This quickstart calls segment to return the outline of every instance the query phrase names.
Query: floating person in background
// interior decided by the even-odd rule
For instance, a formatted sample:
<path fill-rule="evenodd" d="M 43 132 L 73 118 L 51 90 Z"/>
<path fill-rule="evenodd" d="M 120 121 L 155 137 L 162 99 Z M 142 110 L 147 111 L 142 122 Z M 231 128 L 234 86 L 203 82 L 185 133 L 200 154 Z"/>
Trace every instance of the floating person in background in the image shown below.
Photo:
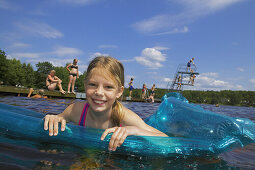
<path fill-rule="evenodd" d="M 75 59 L 72 61 L 74 62 L 68 65 L 67 66 L 66 68 L 69 72 L 69 81 L 68 86 L 67 93 L 70 93 L 71 83 L 72 85 L 72 90 L 71 92 L 75 94 L 74 89 L 76 78 L 79 78 L 78 69 L 78 64 L 77 66 L 78 60 L 79 59 Z M 70 69 L 71 67 L 71 71 Z"/>
<path fill-rule="evenodd" d="M 190 81 L 193 86 L 194 84 L 194 82 L 196 75 L 195 75 L 193 70 L 191 70 L 190 79 L 188 83 L 189 85 Z"/>
<path fill-rule="evenodd" d="M 149 98 L 150 100 L 151 98 L 151 102 L 154 102 L 155 93 L 156 87 L 155 89 L 155 85 L 154 83 L 151 89 L 151 92 Z"/>
<path fill-rule="evenodd" d="M 133 83 L 133 78 L 131 78 L 129 84 L 129 97 L 131 98 L 132 97 Z"/>
<path fill-rule="evenodd" d="M 44 96 L 44 91 L 45 90 L 41 89 L 37 92 L 39 92 L 39 94 L 34 94 L 36 95 L 31 96 L 34 91 L 34 89 L 32 88 L 30 88 L 29 92 L 27 96 L 27 97 L 36 98 L 49 98 L 46 96 Z"/>
<path fill-rule="evenodd" d="M 147 89 L 146 84 L 143 84 L 142 91 L 142 99 L 147 99 Z"/>
<path fill-rule="evenodd" d="M 62 80 L 58 78 L 55 74 L 56 74 L 56 71 L 55 70 L 51 70 L 49 74 L 46 79 L 46 85 L 49 91 L 52 91 L 56 89 L 57 87 L 58 86 L 60 93 L 65 94 L 65 92 L 62 87 Z"/>
<path fill-rule="evenodd" d="M 195 66 L 194 60 L 195 58 L 194 57 L 188 61 L 187 66 L 187 71 L 191 71 L 191 63 Z"/>
<path fill-rule="evenodd" d="M 177 90 L 181 90 L 182 80 L 182 78 L 180 74 L 177 81 L 178 87 L 177 85 Z"/>
<path fill-rule="evenodd" d="M 75 124 L 92 128 L 105 129 L 105 130 L 100 139 L 104 140 L 108 133 L 113 133 L 109 143 L 108 149 L 114 151 L 119 147 L 120 147 L 125 140 L 127 136 L 133 135 L 150 136 L 167 136 L 166 134 L 148 125 L 135 113 L 122 105 L 118 100 L 122 96 L 124 89 L 124 69 L 122 63 L 111 57 L 100 56 L 93 59 L 87 68 L 87 72 L 84 83 L 87 101 L 78 102 L 70 105 L 59 115 L 46 115 L 44 120 L 44 129 L 49 131 L 50 136 L 58 134 L 58 123 L 61 123 L 61 131 L 64 131 L 66 126 L 66 122 L 72 121 Z"/>

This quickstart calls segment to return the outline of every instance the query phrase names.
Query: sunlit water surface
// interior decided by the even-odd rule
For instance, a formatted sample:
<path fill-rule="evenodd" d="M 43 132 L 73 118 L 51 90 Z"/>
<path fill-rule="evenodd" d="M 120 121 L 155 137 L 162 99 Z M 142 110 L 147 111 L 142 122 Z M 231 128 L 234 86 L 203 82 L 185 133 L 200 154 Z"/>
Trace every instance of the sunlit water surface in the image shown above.
<path fill-rule="evenodd" d="M 126 156 L 113 154 L 112 153 L 92 150 L 82 150 L 69 146 L 54 145 L 45 143 L 36 145 L 32 148 L 21 146 L 22 141 L 17 144 L 11 142 L 9 143 L 0 143 L 0 169 L 79 169 L 83 168 L 92 169 L 168 169 L 255 169 L 255 143 L 251 144 L 243 148 L 236 149 L 222 154 L 216 157 L 201 157 L 177 158 L 154 159 L 143 157 L 139 157 L 127 155 Z M 0 97 L 0 102 L 25 108 L 46 114 L 56 114 L 60 113 L 70 104 L 79 100 L 61 99 L 35 99 L 23 97 L 18 97 L 8 96 L 6 97 Z M 205 109 L 222 114 L 235 117 L 248 118 L 255 122 L 255 108 L 249 107 L 224 106 L 216 107 L 213 105 L 200 105 Z M 159 105 L 158 103 L 123 102 L 124 105 L 133 111 L 137 113 L 140 117 L 145 118 L 154 113 Z"/>

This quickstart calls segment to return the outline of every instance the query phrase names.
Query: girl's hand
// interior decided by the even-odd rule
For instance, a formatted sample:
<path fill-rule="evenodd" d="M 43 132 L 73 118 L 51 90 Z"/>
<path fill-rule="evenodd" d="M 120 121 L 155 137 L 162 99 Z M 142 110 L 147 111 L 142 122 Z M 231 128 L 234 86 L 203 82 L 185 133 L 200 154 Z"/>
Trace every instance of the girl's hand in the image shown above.
<path fill-rule="evenodd" d="M 109 128 L 105 130 L 101 137 L 101 140 L 104 140 L 108 133 L 113 133 L 110 140 L 108 149 L 111 151 L 111 150 L 114 151 L 119 147 L 122 145 L 125 140 L 127 136 L 132 135 L 128 133 L 130 132 L 129 131 L 128 127 L 112 127 L 114 128 Z"/>
<path fill-rule="evenodd" d="M 58 133 L 58 125 L 60 121 L 61 125 L 61 131 L 64 131 L 65 129 L 66 124 L 66 120 L 62 117 L 57 115 L 46 115 L 44 119 L 44 130 L 48 130 L 49 128 L 49 136 L 53 136 L 53 132 L 54 132 L 54 136 L 56 136 Z"/>

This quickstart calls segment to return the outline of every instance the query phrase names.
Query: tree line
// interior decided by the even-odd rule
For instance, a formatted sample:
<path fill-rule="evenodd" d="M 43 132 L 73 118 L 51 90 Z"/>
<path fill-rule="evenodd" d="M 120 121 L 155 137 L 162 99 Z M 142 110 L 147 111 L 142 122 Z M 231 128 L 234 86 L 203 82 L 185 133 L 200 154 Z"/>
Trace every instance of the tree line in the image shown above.
<path fill-rule="evenodd" d="M 4 51 L 0 50 L 0 80 L 1 84 L 13 86 L 20 85 L 29 88 L 31 87 L 36 88 L 45 88 L 45 81 L 47 76 L 52 69 L 56 70 L 56 74 L 62 81 L 63 89 L 67 89 L 69 78 L 69 73 L 66 67 L 57 67 L 53 66 L 50 62 L 38 62 L 36 65 L 37 71 L 34 70 L 31 64 L 22 63 L 18 60 L 14 59 L 7 59 L 6 55 Z M 196 91 L 186 90 L 181 92 L 183 96 L 193 103 L 216 104 L 228 105 L 247 106 L 251 106 L 255 107 L 255 91 L 233 91 L 229 90 L 217 91 Z M 84 78 L 87 72 L 85 72 L 81 75 L 80 75 L 75 84 L 78 92 L 84 92 Z M 155 92 L 155 98 L 161 99 L 165 93 L 170 92 L 165 89 L 161 89 L 157 88 Z M 133 89 L 132 97 L 137 98 L 141 98 L 142 93 L 142 89 Z M 125 88 L 123 96 L 129 96 L 129 92 L 128 88 Z M 148 96 L 150 92 L 149 89 Z"/>
<path fill-rule="evenodd" d="M 188 99 L 188 101 L 192 103 L 205 104 L 217 104 L 224 105 L 243 106 L 250 106 L 255 107 L 255 91 L 233 91 L 229 90 L 215 91 L 199 91 L 185 90 L 180 92 L 184 97 Z M 155 92 L 155 98 L 161 99 L 166 93 L 171 92 L 170 90 L 157 88 Z M 132 97 L 137 98 L 141 98 L 142 93 L 142 89 L 133 89 L 132 96 Z M 128 96 L 129 94 L 129 90 L 125 88 L 124 95 L 124 96 Z M 150 89 L 149 92 L 147 93 L 150 93 Z"/>

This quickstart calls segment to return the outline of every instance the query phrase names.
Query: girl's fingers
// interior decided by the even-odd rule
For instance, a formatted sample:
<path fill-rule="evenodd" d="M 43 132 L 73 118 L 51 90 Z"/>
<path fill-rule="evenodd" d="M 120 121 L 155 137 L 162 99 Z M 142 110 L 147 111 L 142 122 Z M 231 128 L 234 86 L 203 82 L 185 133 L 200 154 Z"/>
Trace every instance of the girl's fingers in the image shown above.
<path fill-rule="evenodd" d="M 52 136 L 53 136 L 54 133 L 54 136 L 58 135 L 59 122 L 61 122 L 61 131 L 64 131 L 66 126 L 66 120 L 62 117 L 61 117 L 54 115 L 46 115 L 44 119 L 44 130 L 49 130 L 49 135 Z"/>
<path fill-rule="evenodd" d="M 55 117 L 54 124 L 54 135 L 55 137 L 58 133 L 58 128 L 59 118 L 57 117 Z"/>
<path fill-rule="evenodd" d="M 44 119 L 44 130 L 48 130 L 49 116 L 50 115 L 46 115 Z"/>
<path fill-rule="evenodd" d="M 114 152 L 117 148 L 118 146 L 119 148 L 124 141 L 126 137 L 125 138 L 126 130 L 125 128 L 118 128 L 120 129 L 119 133 L 118 131 L 115 133 L 118 133 L 115 138 L 114 141 L 112 148 L 112 149 Z M 122 139 L 123 141 L 121 144 Z"/>
<path fill-rule="evenodd" d="M 118 143 L 120 139 L 123 132 L 121 132 L 121 129 L 123 128 L 116 128 L 116 129 L 112 136 L 111 137 L 109 144 L 109 150 L 111 150 L 115 151 L 117 146 L 118 146 Z"/>
<path fill-rule="evenodd" d="M 127 133 L 124 133 L 123 136 L 122 136 L 120 141 L 119 142 L 118 148 L 119 147 L 120 147 L 124 142 L 127 136 L 128 136 Z"/>
<path fill-rule="evenodd" d="M 113 133 L 117 127 L 113 127 L 113 128 L 106 129 L 102 135 L 101 138 L 101 140 L 104 140 L 108 133 Z"/>
<path fill-rule="evenodd" d="M 48 124 L 49 128 L 49 135 L 52 136 L 53 134 L 53 124 L 54 120 L 50 115 L 49 122 L 49 126 Z"/>
<path fill-rule="evenodd" d="M 61 131 L 64 131 L 66 126 L 66 120 L 62 118 L 61 123 Z"/>

